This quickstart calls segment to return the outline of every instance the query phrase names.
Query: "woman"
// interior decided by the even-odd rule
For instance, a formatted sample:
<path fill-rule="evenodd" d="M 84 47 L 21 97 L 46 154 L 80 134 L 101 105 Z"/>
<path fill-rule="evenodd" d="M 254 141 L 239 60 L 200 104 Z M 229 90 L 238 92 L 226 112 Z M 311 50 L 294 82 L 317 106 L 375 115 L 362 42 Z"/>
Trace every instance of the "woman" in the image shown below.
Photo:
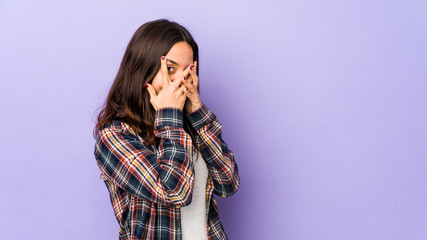
<path fill-rule="evenodd" d="M 217 206 L 212 193 L 225 197 L 234 194 L 239 186 L 238 170 L 232 153 L 221 137 L 221 124 L 213 113 L 201 102 L 198 91 L 198 46 L 188 31 L 179 24 L 165 20 L 157 20 L 142 25 L 134 34 L 127 48 L 115 80 L 110 90 L 104 107 L 99 115 L 95 130 L 96 136 L 95 155 L 103 179 L 109 191 L 115 215 L 119 223 L 119 239 L 227 239 L 218 214 Z"/>

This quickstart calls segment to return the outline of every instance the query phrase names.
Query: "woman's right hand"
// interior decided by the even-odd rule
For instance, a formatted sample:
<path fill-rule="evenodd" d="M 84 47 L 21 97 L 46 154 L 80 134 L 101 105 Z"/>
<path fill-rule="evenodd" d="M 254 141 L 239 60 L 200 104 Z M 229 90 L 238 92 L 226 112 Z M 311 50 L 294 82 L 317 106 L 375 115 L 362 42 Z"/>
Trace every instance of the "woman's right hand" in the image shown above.
<path fill-rule="evenodd" d="M 151 84 L 147 83 L 145 86 L 149 93 L 150 97 L 150 101 L 156 111 L 161 108 L 169 107 L 180 108 L 178 109 L 183 110 L 186 98 L 185 89 L 186 91 L 184 84 L 180 85 L 184 77 L 181 77 L 171 83 L 169 76 L 166 61 L 166 57 L 162 57 L 161 62 L 161 67 L 159 71 L 153 80 L 153 83 L 157 78 L 161 78 L 162 87 L 158 94 L 155 89 Z"/>

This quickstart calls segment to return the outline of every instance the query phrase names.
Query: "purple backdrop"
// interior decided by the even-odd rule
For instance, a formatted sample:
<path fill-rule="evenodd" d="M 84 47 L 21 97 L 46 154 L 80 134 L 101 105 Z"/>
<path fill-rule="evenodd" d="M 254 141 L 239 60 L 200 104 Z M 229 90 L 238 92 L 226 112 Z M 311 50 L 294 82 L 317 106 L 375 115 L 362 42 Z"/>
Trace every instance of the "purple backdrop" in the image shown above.
<path fill-rule="evenodd" d="M 30 239 L 35 240 L 58 239 L 118 239 L 118 228 L 104 183 L 100 179 L 93 153 L 92 129 L 94 125 L 94 113 L 103 101 L 115 75 L 127 44 L 137 27 L 147 21 L 164 17 L 180 22 L 191 30 L 201 49 L 200 74 L 202 100 L 218 117 L 223 125 L 223 136 L 235 153 L 241 175 L 241 187 L 237 195 L 219 200 L 222 219 L 230 239 L 345 240 L 373 239 L 378 240 L 427 239 L 427 115 L 426 111 L 427 95 L 427 1 L 387 1 L 367 0 L 333 1 L 125 1 L 112 3 L 104 1 L 35 1 L 3 0 L 0 4 L 0 60 L 1 150 L 0 239 Z"/>

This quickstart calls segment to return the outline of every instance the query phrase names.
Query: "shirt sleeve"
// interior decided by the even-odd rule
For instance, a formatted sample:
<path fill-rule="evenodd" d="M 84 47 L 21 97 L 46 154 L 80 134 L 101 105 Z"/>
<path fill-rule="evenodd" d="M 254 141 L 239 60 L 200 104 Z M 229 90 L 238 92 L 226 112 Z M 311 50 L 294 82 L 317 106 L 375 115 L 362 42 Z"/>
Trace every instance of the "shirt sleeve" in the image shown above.
<path fill-rule="evenodd" d="M 203 104 L 202 107 L 187 116 L 197 133 L 196 137 L 198 146 L 200 146 L 200 151 L 203 157 L 207 162 L 209 174 L 213 180 L 214 186 L 214 193 L 223 197 L 229 196 L 233 194 L 238 190 L 240 183 L 238 172 L 238 169 L 233 152 L 228 147 L 228 146 L 221 137 L 222 130 L 222 126 L 216 116 Z"/>
<path fill-rule="evenodd" d="M 135 134 L 123 127 L 107 127 L 100 131 L 95 148 L 95 154 L 101 171 L 109 181 L 111 181 L 117 186 L 138 197 L 146 200 L 164 205 L 183 206 L 191 202 L 194 175 L 192 161 L 193 148 L 191 138 L 183 129 L 183 112 L 176 108 L 163 108 L 156 111 L 154 130 L 155 135 L 161 139 L 158 148 L 157 154 L 150 150 Z"/>

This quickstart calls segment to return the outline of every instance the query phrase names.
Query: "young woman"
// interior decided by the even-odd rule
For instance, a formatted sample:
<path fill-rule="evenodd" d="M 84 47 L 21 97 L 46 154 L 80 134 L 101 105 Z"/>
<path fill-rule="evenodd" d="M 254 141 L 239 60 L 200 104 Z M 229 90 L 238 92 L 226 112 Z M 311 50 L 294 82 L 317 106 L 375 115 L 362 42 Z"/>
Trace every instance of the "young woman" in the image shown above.
<path fill-rule="evenodd" d="M 97 124 L 95 128 L 96 142 L 94 153 L 104 181 L 108 189 L 114 212 L 119 223 L 119 239 L 187 239 L 228 239 L 221 224 L 213 193 L 223 197 L 229 196 L 235 193 L 239 186 L 238 170 L 233 154 L 221 137 L 221 125 L 217 118 L 200 100 L 198 84 L 198 46 L 188 31 L 179 24 L 165 20 L 156 20 L 142 25 L 134 34 L 126 50 L 120 67 L 114 82 L 109 92 L 105 105 L 99 115 Z"/>

